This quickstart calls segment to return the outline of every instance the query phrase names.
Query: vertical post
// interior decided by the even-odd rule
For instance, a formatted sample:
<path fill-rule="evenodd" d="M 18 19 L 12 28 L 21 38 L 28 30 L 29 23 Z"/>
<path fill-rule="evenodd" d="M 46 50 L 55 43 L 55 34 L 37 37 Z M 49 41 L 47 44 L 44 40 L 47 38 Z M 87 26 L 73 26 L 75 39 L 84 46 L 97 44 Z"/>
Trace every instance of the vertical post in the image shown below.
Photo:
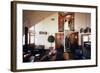
<path fill-rule="evenodd" d="M 28 45 L 28 27 L 25 27 L 25 45 Z"/>

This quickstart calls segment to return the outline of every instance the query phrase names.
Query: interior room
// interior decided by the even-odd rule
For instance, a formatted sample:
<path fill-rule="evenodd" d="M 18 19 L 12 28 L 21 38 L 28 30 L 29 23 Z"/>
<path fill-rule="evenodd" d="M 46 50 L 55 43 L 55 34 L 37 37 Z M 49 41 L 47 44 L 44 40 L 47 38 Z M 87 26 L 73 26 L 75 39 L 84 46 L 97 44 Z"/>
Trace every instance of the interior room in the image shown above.
<path fill-rule="evenodd" d="M 91 15 L 90 13 L 86 13 L 70 12 L 65 12 L 47 11 L 23 10 L 23 62 L 35 62 L 52 61 L 59 61 L 76 60 L 80 60 L 91 59 Z"/>

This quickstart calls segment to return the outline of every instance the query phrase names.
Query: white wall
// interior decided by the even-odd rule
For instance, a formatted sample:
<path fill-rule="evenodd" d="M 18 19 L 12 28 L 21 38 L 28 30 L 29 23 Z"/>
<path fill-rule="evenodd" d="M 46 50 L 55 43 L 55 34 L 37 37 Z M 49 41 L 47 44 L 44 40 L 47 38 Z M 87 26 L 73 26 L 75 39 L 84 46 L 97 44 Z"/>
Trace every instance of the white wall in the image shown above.
<path fill-rule="evenodd" d="M 79 31 L 81 29 L 79 28 L 84 28 L 85 29 L 87 27 L 91 27 L 91 14 L 87 13 L 75 13 L 75 31 Z"/>
<path fill-rule="evenodd" d="M 91 14 L 87 13 L 75 13 L 75 31 L 81 32 L 80 31 L 81 28 L 85 29 L 86 27 L 90 27 L 91 29 Z M 81 33 L 79 33 L 79 45 L 81 45 Z"/>
<path fill-rule="evenodd" d="M 37 24 L 35 26 L 35 33 L 36 31 L 35 40 L 35 44 L 38 45 L 45 45 L 46 49 L 50 47 L 51 43 L 48 42 L 48 36 L 51 35 L 55 36 L 55 33 L 59 32 L 58 31 L 58 14 L 56 11 L 55 13 L 48 17 L 43 20 Z M 45 34 L 39 34 L 40 31 L 47 32 L 46 36 Z M 56 42 L 52 43 L 53 47 L 55 47 L 55 43 Z M 53 17 L 54 20 L 52 20 Z"/>
<path fill-rule="evenodd" d="M 11 33 L 10 28 L 11 30 L 10 25 L 10 16 L 11 18 L 10 11 L 11 7 L 10 6 L 10 1 L 12 0 L 0 0 L 0 10 L 1 8 L 0 15 L 0 73 L 14 73 L 10 71 L 10 53 L 11 55 L 10 48 L 11 50 L 10 45 L 11 45 L 10 42 L 11 44 L 10 39 L 11 41 L 10 36 Z M 88 73 L 86 72 L 93 73 L 99 73 L 100 71 L 100 57 L 98 57 L 98 65 L 99 63 L 98 67 L 82 68 L 66 69 L 53 70 L 39 71 L 34 71 L 34 73 L 42 73 L 40 72 L 45 73 Z M 34 0 L 34 1 L 49 2 L 53 2 L 58 3 L 56 2 L 61 3 L 65 3 L 69 4 L 67 3 L 76 4 L 91 5 L 97 5 L 97 3 L 99 7 L 100 2 L 99 2 L 100 0 Z M 98 56 L 100 56 L 100 45 L 98 44 Z M 33 71 L 28 71 L 26 72 L 15 72 L 18 73 L 33 73 Z M 98 42 L 99 44 L 100 42 L 99 40 L 100 40 L 99 36 L 100 38 L 100 33 L 98 33 Z M 99 22 L 100 16 L 99 18 L 100 14 L 98 14 L 98 16 L 99 20 L 98 18 L 98 24 L 100 24 L 100 20 Z M 98 31 L 100 31 L 100 25 L 98 25 Z M 100 9 L 98 10 L 99 12 L 97 13 L 100 13 Z"/>
<path fill-rule="evenodd" d="M 36 11 L 38 12 L 28 12 L 23 16 L 25 17 L 24 20 L 27 16 L 28 18 L 28 20 L 26 19 L 27 22 L 30 18 L 30 21 L 33 21 L 30 23 L 28 23 L 28 27 L 31 25 L 30 29 L 32 27 L 32 24 L 35 25 L 36 34 L 35 39 L 35 44 L 38 45 L 45 45 L 46 48 L 50 47 L 50 44 L 47 40 L 49 35 L 51 35 L 51 34 L 55 36 L 55 33 L 58 32 L 58 16 L 57 12 L 42 12 Z M 87 13 L 75 13 L 75 31 L 81 32 L 80 31 L 80 29 L 83 28 L 85 29 L 87 27 L 91 27 L 91 14 Z M 46 35 L 40 35 L 39 32 L 42 31 L 49 33 Z M 81 45 L 81 35 L 79 32 L 79 45 Z M 55 47 L 55 43 L 54 45 L 55 41 L 53 44 L 53 47 Z M 56 20 L 53 21 L 51 20 L 52 18 Z M 32 29 L 30 30 L 34 31 L 34 29 Z M 38 24 L 35 24 L 35 22 L 36 22 Z M 25 23 L 24 25 L 26 26 Z M 35 21 L 39 21 L 37 22 Z M 39 19 L 41 20 L 38 20 Z"/>
<path fill-rule="evenodd" d="M 23 20 L 24 24 L 24 28 L 25 26 L 29 28 L 29 32 L 32 31 L 36 30 L 35 31 L 35 45 L 44 45 L 45 47 L 45 49 L 49 49 L 49 48 L 51 45 L 52 44 L 48 42 L 48 36 L 51 35 L 55 36 L 55 33 L 59 32 L 58 31 L 58 12 L 51 12 L 47 11 L 49 12 L 45 11 L 24 11 L 24 22 Z M 39 32 L 47 32 L 47 34 L 39 34 Z M 52 47 L 56 48 L 55 47 L 55 42 L 53 42 L 52 45 Z M 53 19 L 55 20 L 52 20 Z M 24 40 L 23 41 L 24 43 Z"/>

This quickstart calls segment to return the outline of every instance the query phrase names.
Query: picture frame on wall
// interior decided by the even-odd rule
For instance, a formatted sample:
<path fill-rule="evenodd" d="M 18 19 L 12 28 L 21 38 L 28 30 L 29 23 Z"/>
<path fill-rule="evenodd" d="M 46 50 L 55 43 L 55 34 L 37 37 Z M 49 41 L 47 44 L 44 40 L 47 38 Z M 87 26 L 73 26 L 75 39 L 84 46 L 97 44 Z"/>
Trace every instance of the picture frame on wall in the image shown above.
<path fill-rule="evenodd" d="M 30 71 L 43 70 L 62 69 L 74 68 L 91 67 L 96 67 L 97 65 L 97 6 L 81 5 L 53 3 L 32 2 L 21 1 L 12 1 L 11 4 L 11 71 L 15 72 L 24 71 Z M 90 40 L 85 42 L 81 42 L 85 39 L 82 39 L 84 33 L 84 35 L 85 35 L 89 34 L 89 38 Z M 92 31 L 91 32 L 87 32 L 85 33 L 80 31 L 81 28 L 86 29 L 84 28 L 88 28 Z M 48 40 L 49 38 L 49 42 Z"/>

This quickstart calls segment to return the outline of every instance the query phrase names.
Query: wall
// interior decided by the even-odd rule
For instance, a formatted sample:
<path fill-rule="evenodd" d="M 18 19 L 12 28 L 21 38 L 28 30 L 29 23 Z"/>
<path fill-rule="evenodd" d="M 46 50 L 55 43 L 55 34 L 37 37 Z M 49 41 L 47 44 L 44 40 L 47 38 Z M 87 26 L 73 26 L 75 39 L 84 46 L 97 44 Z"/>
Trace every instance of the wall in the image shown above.
<path fill-rule="evenodd" d="M 91 14 L 87 13 L 75 13 L 75 31 L 81 32 L 80 31 L 81 28 L 85 29 L 86 27 L 90 27 L 91 29 Z M 79 45 L 81 45 L 81 33 L 79 33 Z"/>
<path fill-rule="evenodd" d="M 35 33 L 36 31 L 35 40 L 35 44 L 38 45 L 45 45 L 46 49 L 50 47 L 51 43 L 48 42 L 48 36 L 51 35 L 55 36 L 55 33 L 58 32 L 58 13 L 54 12 L 56 13 L 54 13 L 50 16 L 41 21 L 37 24 L 35 26 Z M 47 34 L 39 34 L 40 31 L 47 32 Z M 55 47 L 55 43 L 56 42 L 52 43 L 53 47 Z M 54 20 L 52 20 L 53 17 Z"/>
<path fill-rule="evenodd" d="M 45 45 L 46 48 L 50 47 L 50 43 L 47 41 L 48 37 L 48 36 L 52 34 L 52 35 L 56 35 L 54 33 L 58 32 L 58 15 L 55 11 L 55 15 L 54 12 L 50 12 L 40 11 L 24 11 L 23 15 L 25 16 L 23 18 L 24 26 L 28 26 L 26 27 L 31 28 L 34 24 L 35 26 L 36 33 L 35 40 L 35 44 L 38 45 Z M 87 27 L 91 27 L 91 14 L 87 13 L 75 13 L 75 23 L 74 21 L 75 25 L 75 31 L 81 32 L 80 31 L 80 29 L 83 28 L 85 29 Z M 39 33 L 40 31 L 44 31 L 48 33 L 47 35 L 39 35 Z M 79 32 L 79 45 L 81 45 L 81 35 Z M 50 19 L 54 18 L 56 20 L 53 21 Z M 31 30 L 32 31 L 34 31 L 33 27 Z M 53 48 L 55 45 L 54 44 L 55 42 L 53 44 Z M 50 28 L 47 28 L 48 27 Z"/>
<path fill-rule="evenodd" d="M 51 45 L 52 44 L 48 42 L 48 36 L 51 35 L 55 36 L 55 33 L 58 32 L 58 13 L 57 12 L 43 11 L 23 11 L 23 21 L 24 27 L 28 27 L 29 28 L 29 32 L 32 31 L 36 30 L 35 31 L 36 35 L 35 33 L 35 44 L 38 45 L 45 45 L 45 48 L 48 49 Z M 47 34 L 39 34 L 39 32 L 47 32 Z M 52 43 L 53 47 L 55 47 L 55 42 Z M 25 41 L 23 38 L 23 43 Z M 52 20 L 53 19 L 55 20 Z"/>
<path fill-rule="evenodd" d="M 10 1 L 12 0 L 0 0 L 0 73 L 14 73 L 10 71 L 10 57 L 11 51 L 10 53 L 11 46 L 10 48 L 11 43 L 10 45 L 11 37 L 10 39 L 11 35 L 10 37 L 11 31 L 10 32 L 11 27 L 10 20 L 11 16 L 10 11 L 11 7 L 10 6 Z M 98 65 L 99 63 L 98 67 L 82 68 L 66 69 L 53 70 L 39 71 L 34 71 L 34 73 L 42 73 L 40 72 L 45 73 L 88 73 L 86 72 L 93 73 L 99 73 L 100 71 L 100 57 L 98 57 Z M 99 7 L 97 8 L 100 8 L 100 0 L 32 0 L 35 1 L 47 2 L 64 3 L 76 4 L 91 5 L 98 5 Z M 29 71 L 27 72 L 13 72 L 16 73 L 33 73 L 33 71 Z M 98 56 L 100 56 L 100 45 L 98 45 Z M 100 20 L 99 22 L 100 16 L 99 18 L 100 14 L 98 14 L 98 24 L 100 24 Z M 98 33 L 98 40 L 100 40 L 100 33 Z M 100 25 L 98 25 L 98 31 L 100 31 Z M 100 9 L 98 9 L 98 13 L 100 13 Z M 97 42 L 100 43 L 100 41 Z"/>
<path fill-rule="evenodd" d="M 87 27 L 91 27 L 91 14 L 87 13 L 75 13 L 75 31 L 80 31 L 80 28 L 84 28 L 85 29 Z"/>

